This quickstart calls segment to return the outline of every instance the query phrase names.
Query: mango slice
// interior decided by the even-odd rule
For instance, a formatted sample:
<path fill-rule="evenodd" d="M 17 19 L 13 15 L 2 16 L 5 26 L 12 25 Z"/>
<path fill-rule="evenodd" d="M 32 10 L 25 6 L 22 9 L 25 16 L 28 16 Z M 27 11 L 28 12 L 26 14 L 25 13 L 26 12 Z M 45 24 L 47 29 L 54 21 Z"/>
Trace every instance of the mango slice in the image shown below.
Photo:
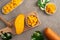
<path fill-rule="evenodd" d="M 16 34 L 21 34 L 24 30 L 24 16 L 25 18 L 24 14 L 20 14 L 20 16 L 19 14 L 15 20 L 15 22 L 14 25 L 15 23 Z"/>
<path fill-rule="evenodd" d="M 2 10 L 3 14 L 7 14 L 20 5 L 23 1 L 24 0 L 11 0 L 11 1 L 4 6 L 3 6 Z"/>

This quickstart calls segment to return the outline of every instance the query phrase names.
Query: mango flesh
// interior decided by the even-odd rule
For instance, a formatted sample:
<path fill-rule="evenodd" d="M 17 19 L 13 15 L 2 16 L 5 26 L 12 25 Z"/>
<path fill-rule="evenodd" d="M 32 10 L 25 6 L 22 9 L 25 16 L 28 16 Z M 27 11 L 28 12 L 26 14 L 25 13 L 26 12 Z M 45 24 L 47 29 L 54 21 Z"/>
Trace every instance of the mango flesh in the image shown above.
<path fill-rule="evenodd" d="M 50 14 L 54 14 L 56 10 L 56 8 L 55 4 L 51 3 L 50 3 L 48 4 L 47 4 L 46 8 L 46 12 L 48 12 Z"/>
<path fill-rule="evenodd" d="M 30 15 L 27 17 L 27 21 L 28 25 L 34 27 L 38 22 L 38 18 L 34 15 Z"/>
<path fill-rule="evenodd" d="M 21 15 L 18 15 L 15 21 L 15 24 L 16 34 L 21 34 L 24 30 L 24 14 L 19 14 Z"/>
<path fill-rule="evenodd" d="M 20 5 L 23 1 L 24 0 L 17 0 L 19 1 L 15 0 L 11 0 L 11 1 L 4 6 L 3 6 L 2 10 L 3 14 L 7 14 Z"/>

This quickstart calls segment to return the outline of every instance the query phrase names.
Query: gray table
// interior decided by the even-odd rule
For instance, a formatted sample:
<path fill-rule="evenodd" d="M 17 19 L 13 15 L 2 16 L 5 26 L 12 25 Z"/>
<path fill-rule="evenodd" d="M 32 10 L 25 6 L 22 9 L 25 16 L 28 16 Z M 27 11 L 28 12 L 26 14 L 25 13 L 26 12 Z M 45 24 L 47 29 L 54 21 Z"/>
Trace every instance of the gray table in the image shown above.
<path fill-rule="evenodd" d="M 27 14 L 32 11 L 34 11 L 38 12 L 40 21 L 41 21 L 41 25 L 40 26 L 35 28 L 23 33 L 22 35 L 18 35 L 14 36 L 11 40 L 31 40 L 31 36 L 34 31 L 38 30 L 42 32 L 43 32 L 44 28 L 49 27 L 55 31 L 59 36 L 60 34 L 60 7 L 59 3 L 60 5 L 60 0 L 51 0 L 51 2 L 54 2 L 56 4 L 57 8 L 57 10 L 55 14 L 50 16 L 45 14 L 44 12 L 40 10 L 38 6 L 36 4 L 37 0 L 24 0 L 23 4 L 19 6 L 14 10 L 7 15 L 3 15 L 1 11 L 2 7 L 11 0 L 0 0 L 0 15 L 5 18 L 5 19 L 9 21 L 10 20 L 17 16 L 18 14 L 23 13 L 26 15 Z M 4 28 L 5 27 L 4 23 L 0 21 L 0 29 Z M 1 39 L 0 38 L 0 40 L 1 40 Z"/>

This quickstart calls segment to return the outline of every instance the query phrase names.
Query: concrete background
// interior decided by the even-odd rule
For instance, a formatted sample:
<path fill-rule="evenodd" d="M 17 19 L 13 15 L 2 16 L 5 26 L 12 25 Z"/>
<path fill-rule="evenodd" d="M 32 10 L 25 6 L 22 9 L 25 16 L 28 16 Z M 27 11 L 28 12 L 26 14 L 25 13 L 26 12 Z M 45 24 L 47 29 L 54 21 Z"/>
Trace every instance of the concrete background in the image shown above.
<path fill-rule="evenodd" d="M 59 36 L 60 34 L 60 7 L 59 3 L 60 5 L 60 0 L 51 0 L 51 2 L 55 3 L 57 8 L 57 9 L 56 13 L 50 16 L 45 14 L 44 12 L 40 10 L 38 6 L 36 5 L 37 1 L 38 0 L 24 0 L 24 3 L 23 1 L 22 5 L 19 6 L 14 10 L 7 15 L 2 14 L 2 12 L 1 11 L 3 6 L 11 0 L 0 0 L 0 15 L 8 21 L 12 19 L 18 15 L 18 14 L 23 13 L 26 15 L 27 14 L 32 11 L 34 11 L 38 12 L 38 15 L 41 22 L 41 25 L 40 26 L 35 28 L 23 33 L 24 34 L 20 35 L 12 36 L 14 37 L 10 40 L 31 40 L 31 35 L 32 35 L 34 31 L 38 30 L 42 32 L 43 32 L 44 28 L 49 27 L 55 31 Z M 1 29 L 5 27 L 4 23 L 0 21 L 0 29 Z M 47 40 L 46 38 L 45 40 Z M 0 40 L 1 40 L 1 39 L 0 38 Z"/>

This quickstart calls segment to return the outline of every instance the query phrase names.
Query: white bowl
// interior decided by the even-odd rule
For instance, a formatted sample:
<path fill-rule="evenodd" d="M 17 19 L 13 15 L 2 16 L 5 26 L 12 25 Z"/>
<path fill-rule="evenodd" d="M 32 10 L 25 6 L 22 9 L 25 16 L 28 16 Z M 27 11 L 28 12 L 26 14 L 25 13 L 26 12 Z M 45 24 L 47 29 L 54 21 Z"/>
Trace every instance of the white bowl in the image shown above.
<path fill-rule="evenodd" d="M 52 15 L 52 13 L 48 13 L 46 10 L 46 6 L 49 4 L 54 4 L 56 8 L 56 5 L 55 4 L 50 2 L 51 3 L 47 3 L 45 7 L 45 10 L 46 14 Z M 57 11 L 55 10 L 53 14 Z"/>

